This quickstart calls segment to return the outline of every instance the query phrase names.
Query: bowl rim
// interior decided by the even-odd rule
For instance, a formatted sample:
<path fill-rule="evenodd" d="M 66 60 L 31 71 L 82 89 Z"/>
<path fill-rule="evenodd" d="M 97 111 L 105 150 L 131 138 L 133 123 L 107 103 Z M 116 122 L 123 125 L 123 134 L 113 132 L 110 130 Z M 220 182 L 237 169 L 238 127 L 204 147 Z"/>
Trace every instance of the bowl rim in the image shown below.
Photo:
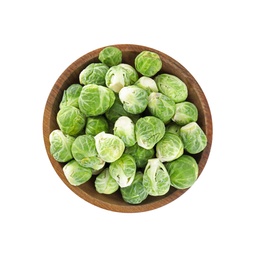
<path fill-rule="evenodd" d="M 54 160 L 49 150 L 49 136 L 51 125 L 51 119 L 50 115 L 54 105 L 55 98 L 53 96 L 53 92 L 56 96 L 61 91 L 60 88 L 77 68 L 87 63 L 91 63 L 91 60 L 97 59 L 97 55 L 104 47 L 113 46 L 119 48 L 123 53 L 130 52 L 140 52 L 140 49 L 156 52 L 163 60 L 167 60 L 169 64 L 185 72 L 185 76 L 192 81 L 194 87 L 196 85 L 196 90 L 203 102 L 203 110 L 205 114 L 204 118 L 205 122 L 205 133 L 208 140 L 206 148 L 202 151 L 200 160 L 198 164 L 199 168 L 199 178 L 208 160 L 212 144 L 213 132 L 212 117 L 209 105 L 206 97 L 202 89 L 196 80 L 186 68 L 173 58 L 159 50 L 147 46 L 134 44 L 114 44 L 101 47 L 91 51 L 83 55 L 70 64 L 61 74 L 56 81 L 50 91 L 44 108 L 42 127 L 45 148 L 49 159 L 55 171 L 69 189 L 73 191 L 77 195 L 84 200 L 98 207 L 108 210 L 117 212 L 128 213 L 141 212 L 153 210 L 168 204 L 181 196 L 190 188 L 181 190 L 176 190 L 172 193 L 167 195 L 161 196 L 158 200 L 135 205 L 124 203 L 126 204 L 112 204 L 104 200 L 97 199 L 85 192 L 77 186 L 70 185 L 64 176 L 58 171 L 57 167 L 60 167 L 58 162 Z"/>

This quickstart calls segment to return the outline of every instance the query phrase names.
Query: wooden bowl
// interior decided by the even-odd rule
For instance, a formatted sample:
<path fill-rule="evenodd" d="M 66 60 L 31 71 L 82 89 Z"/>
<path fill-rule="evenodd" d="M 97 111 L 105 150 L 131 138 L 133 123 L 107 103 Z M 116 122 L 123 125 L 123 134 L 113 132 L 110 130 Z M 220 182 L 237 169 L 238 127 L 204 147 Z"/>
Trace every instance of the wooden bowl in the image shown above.
<path fill-rule="evenodd" d="M 45 106 L 43 121 L 43 136 L 47 154 L 52 165 L 58 175 L 61 179 L 73 192 L 86 201 L 94 205 L 104 209 L 119 212 L 142 212 L 155 209 L 165 205 L 173 201 L 185 193 L 188 189 L 182 190 L 178 190 L 172 187 L 166 195 L 154 197 L 150 196 L 139 205 L 131 205 L 124 202 L 119 191 L 110 195 L 99 194 L 95 189 L 94 185 L 95 175 L 86 183 L 76 187 L 69 184 L 65 177 L 62 169 L 65 164 L 55 161 L 50 153 L 49 135 L 54 129 L 58 129 L 56 118 L 63 92 L 69 86 L 74 83 L 79 83 L 79 74 L 89 63 L 98 62 L 98 54 L 104 47 L 90 52 L 84 55 L 71 64 L 59 77 L 51 90 Z M 207 147 L 200 153 L 195 156 L 197 162 L 199 167 L 199 175 L 200 175 L 208 159 L 211 147 L 212 139 L 212 121 L 210 109 L 206 98 L 202 90 L 197 82 L 191 74 L 178 62 L 162 52 L 149 47 L 130 44 L 119 44 L 114 46 L 119 48 L 123 53 L 123 62 L 134 66 L 134 59 L 142 50 L 149 50 L 158 53 L 163 63 L 160 73 L 167 73 L 172 74 L 180 78 L 187 85 L 189 93 L 187 100 L 191 101 L 197 106 L 199 113 L 198 123 L 204 131 L 208 140 Z"/>

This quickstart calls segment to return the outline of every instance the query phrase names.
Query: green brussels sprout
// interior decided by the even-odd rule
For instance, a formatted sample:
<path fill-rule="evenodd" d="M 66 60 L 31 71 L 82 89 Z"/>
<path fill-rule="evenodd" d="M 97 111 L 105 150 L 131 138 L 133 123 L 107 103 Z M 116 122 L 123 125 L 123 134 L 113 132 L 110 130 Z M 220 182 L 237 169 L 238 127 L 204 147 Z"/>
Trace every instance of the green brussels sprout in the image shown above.
<path fill-rule="evenodd" d="M 154 196 L 159 196 L 164 195 L 169 191 L 170 187 L 170 178 L 168 173 L 165 167 L 161 161 L 157 158 L 152 158 L 154 159 L 149 159 L 144 171 L 143 180 L 143 184 L 149 195 Z"/>
<path fill-rule="evenodd" d="M 71 106 L 64 106 L 58 111 L 57 116 L 57 122 L 60 129 L 64 134 L 73 135 L 71 136 L 76 135 L 81 132 L 81 131 L 85 126 L 86 119 L 85 117 L 78 108 Z"/>
<path fill-rule="evenodd" d="M 126 154 L 130 154 L 135 160 L 137 168 L 144 168 L 146 165 L 149 159 L 153 158 L 155 153 L 154 149 L 153 148 L 149 149 L 146 149 L 140 146 L 136 143 L 136 144 L 130 147 L 126 147 L 125 152 Z"/>
<path fill-rule="evenodd" d="M 175 104 L 177 105 L 176 106 L 176 110 L 175 114 L 172 119 L 173 121 L 179 125 L 185 125 L 191 122 L 196 122 L 198 118 L 198 112 L 197 108 L 193 103 L 186 101 Z"/>
<path fill-rule="evenodd" d="M 59 106 L 59 108 L 61 108 L 65 106 L 73 106 L 77 108 L 79 108 L 78 101 L 78 99 L 80 95 L 82 88 L 83 87 L 79 84 L 72 84 L 65 90 L 64 90 L 61 102 Z"/>
<path fill-rule="evenodd" d="M 109 172 L 109 168 L 105 168 L 102 172 L 98 174 L 95 180 L 95 182 L 94 184 L 97 192 L 103 194 L 111 194 L 117 191 L 119 187 L 119 186 L 115 180 L 112 177 Z"/>
<path fill-rule="evenodd" d="M 71 151 L 71 147 L 73 142 L 74 142 L 75 138 L 71 136 L 64 134 L 63 134 L 61 130 L 57 129 L 52 131 L 49 136 L 50 148 L 50 152 L 55 160 L 59 162 L 67 162 L 73 158 Z"/>
<path fill-rule="evenodd" d="M 170 123 L 166 125 L 166 132 L 169 132 L 173 134 L 179 135 L 180 129 L 182 126 L 175 124 L 177 123 L 171 122 Z"/>
<path fill-rule="evenodd" d="M 144 76 L 141 77 L 133 84 L 147 91 L 148 95 L 153 92 L 158 92 L 158 90 L 155 80 L 151 78 Z"/>
<path fill-rule="evenodd" d="M 79 97 L 79 109 L 87 116 L 96 116 L 104 114 L 113 104 L 115 100 L 115 97 L 114 92 L 106 87 L 94 84 L 90 84 L 85 86 L 84 86 Z"/>
<path fill-rule="evenodd" d="M 146 109 L 148 102 L 148 95 L 146 91 L 145 90 L 134 85 L 130 85 L 132 86 L 128 86 L 121 89 L 119 93 L 119 98 L 123 105 L 123 108 L 129 113 L 134 114 L 138 114 L 142 113 Z"/>
<path fill-rule="evenodd" d="M 121 50 L 117 48 L 112 46 L 107 46 L 109 47 L 106 47 L 100 51 L 98 58 L 101 62 L 105 64 L 109 67 L 115 66 L 121 63 L 122 61 L 122 52 Z"/>
<path fill-rule="evenodd" d="M 116 66 L 112 66 L 108 71 L 105 77 L 105 83 L 107 87 L 117 93 L 126 85 L 125 80 L 126 82 L 126 77 L 124 69 L 118 65 Z"/>
<path fill-rule="evenodd" d="M 152 92 L 149 96 L 148 99 L 148 109 L 150 113 L 154 116 L 158 117 L 160 119 L 165 123 L 167 123 L 173 116 L 175 112 L 175 105 L 176 107 L 174 100 L 173 100 L 167 96 L 161 93 Z"/>
<path fill-rule="evenodd" d="M 98 154 L 95 145 L 95 140 L 93 136 L 89 135 L 79 135 L 75 140 L 72 145 L 71 150 L 73 156 L 76 161 L 82 166 L 87 168 L 91 168 L 95 170 L 98 170 L 104 167 L 105 163 L 102 159 L 98 157 Z"/>
<path fill-rule="evenodd" d="M 79 78 L 80 84 L 85 85 L 92 84 L 101 85 L 105 85 L 105 76 L 109 68 L 108 66 L 102 63 L 90 63 L 85 69 L 80 72 Z"/>
<path fill-rule="evenodd" d="M 149 51 L 143 51 L 137 55 L 134 62 L 135 62 L 135 66 L 136 70 L 144 76 L 150 77 L 154 76 L 157 72 L 159 72 L 162 67 L 162 62 L 159 55 L 156 53 Z"/>
<path fill-rule="evenodd" d="M 139 204 L 147 198 L 148 194 L 147 190 L 144 188 L 143 183 L 143 175 L 141 172 L 137 172 L 131 185 L 126 187 L 120 188 L 121 194 L 124 201 L 130 204 Z"/>
<path fill-rule="evenodd" d="M 109 133 L 101 132 L 94 137 L 95 141 L 96 148 L 100 158 L 104 160 L 106 162 L 110 163 L 115 161 L 121 157 L 124 151 L 125 147 L 124 142 L 118 137 Z"/>
<path fill-rule="evenodd" d="M 138 75 L 135 69 L 130 65 L 121 63 L 120 65 L 110 67 L 105 77 L 106 86 L 110 89 L 117 93 L 125 86 L 128 86 L 134 84 L 138 79 Z"/>
<path fill-rule="evenodd" d="M 171 185 L 177 189 L 184 189 L 188 188 L 194 184 L 198 177 L 198 166 L 196 161 L 192 156 L 186 155 L 182 155 L 181 157 L 171 162 L 166 163 L 165 166 L 169 174 L 170 178 Z"/>
<path fill-rule="evenodd" d="M 74 159 L 70 161 L 63 167 L 63 171 L 66 178 L 71 185 L 76 186 L 80 185 L 88 181 L 92 176 L 92 169 L 88 168 L 86 168 L 80 165 Z"/>
<path fill-rule="evenodd" d="M 181 139 L 178 135 L 170 133 L 171 132 L 166 132 L 164 136 L 156 145 L 156 157 L 159 158 L 161 162 L 168 162 L 174 160 L 178 158 L 183 154 L 184 150 L 184 146 Z"/>
<path fill-rule="evenodd" d="M 176 103 L 184 101 L 188 96 L 188 91 L 187 87 L 183 81 L 182 81 L 177 77 L 173 75 L 164 73 L 165 74 L 161 74 L 155 77 L 155 81 L 160 92 L 174 100 Z"/>
<path fill-rule="evenodd" d="M 101 132 L 108 132 L 109 128 L 108 122 L 104 116 L 100 115 L 101 116 L 92 117 L 88 117 L 86 120 L 86 124 L 85 133 L 94 136 Z"/>
<path fill-rule="evenodd" d="M 153 116 L 147 116 L 140 118 L 136 123 L 135 128 L 136 138 L 138 145 L 146 149 L 150 149 L 154 147 L 156 143 L 160 141 L 164 135 L 165 133 L 165 126 L 163 122 L 158 118 Z"/>
<path fill-rule="evenodd" d="M 113 162 L 109 165 L 109 172 L 112 177 L 113 178 L 114 178 L 120 187 L 126 187 L 130 185 L 133 182 L 136 171 L 136 164 L 134 159 L 131 155 L 127 154 L 123 154 L 119 159 Z"/>
<path fill-rule="evenodd" d="M 109 172 L 109 170 L 110 169 L 106 168 L 96 177 L 94 184 L 97 192 L 103 194 L 111 194 L 117 191 L 119 187 L 118 183 L 112 177 Z"/>
<path fill-rule="evenodd" d="M 125 84 L 126 82 L 126 86 L 134 84 L 138 79 L 139 77 L 137 72 L 134 67 L 129 64 L 123 63 L 119 64 L 118 66 L 124 69 L 126 78 Z"/>
<path fill-rule="evenodd" d="M 185 150 L 191 154 L 196 154 L 204 150 L 207 144 L 207 138 L 205 134 L 199 125 L 195 122 L 191 122 L 191 123 L 181 127 L 180 132 L 180 136 L 183 142 Z"/>
<path fill-rule="evenodd" d="M 126 116 L 122 116 L 118 118 L 114 125 L 114 129 L 113 129 L 115 137 L 116 136 L 117 136 L 121 139 L 122 139 L 125 144 L 126 147 L 133 146 L 136 142 L 135 132 L 134 128 L 134 124 L 132 120 L 128 117 Z"/>
<path fill-rule="evenodd" d="M 136 122 L 140 117 L 140 115 L 134 115 L 125 111 L 123 107 L 123 105 L 120 100 L 118 94 L 116 94 L 116 98 L 114 104 L 112 106 L 105 114 L 106 117 L 110 122 L 115 123 L 116 120 L 121 116 L 126 116 L 132 119 L 133 122 Z"/>

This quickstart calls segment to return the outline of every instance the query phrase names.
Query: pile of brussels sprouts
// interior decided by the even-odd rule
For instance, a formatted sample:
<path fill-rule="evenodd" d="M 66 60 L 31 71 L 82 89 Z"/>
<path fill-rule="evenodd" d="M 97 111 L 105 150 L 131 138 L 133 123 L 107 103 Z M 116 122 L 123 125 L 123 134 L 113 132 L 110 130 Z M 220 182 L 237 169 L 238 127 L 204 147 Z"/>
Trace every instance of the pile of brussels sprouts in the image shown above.
<path fill-rule="evenodd" d="M 186 100 L 188 96 L 187 85 L 174 75 L 159 72 L 162 67 L 162 62 L 158 54 L 150 51 L 143 51 L 137 55 L 134 61 L 134 67 L 128 64 L 122 63 L 122 54 L 121 50 L 113 46 L 103 48 L 98 57 L 99 62 L 89 64 L 79 75 L 79 83 L 72 84 L 64 91 L 57 115 L 57 121 L 59 128 L 51 132 L 49 138 L 51 155 L 59 162 L 66 163 L 63 168 L 64 174 L 71 185 L 77 186 L 87 182 L 93 175 L 96 191 L 103 194 L 111 194 L 119 190 L 124 201 L 131 204 L 139 204 L 149 196 L 158 196 L 165 195 L 172 186 L 178 189 L 185 189 L 191 187 L 198 177 L 198 165 L 192 155 L 199 153 L 207 146 L 207 136 L 196 122 L 198 118 L 198 110 L 194 104 Z"/>

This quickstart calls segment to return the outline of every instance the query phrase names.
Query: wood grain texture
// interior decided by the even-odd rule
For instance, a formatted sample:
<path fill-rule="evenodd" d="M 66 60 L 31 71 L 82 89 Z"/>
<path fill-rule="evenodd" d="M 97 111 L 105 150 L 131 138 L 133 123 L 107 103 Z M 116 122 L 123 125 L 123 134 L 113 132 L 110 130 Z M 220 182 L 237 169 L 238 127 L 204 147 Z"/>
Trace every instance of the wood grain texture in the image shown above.
<path fill-rule="evenodd" d="M 95 189 L 94 184 L 95 175 L 86 183 L 77 187 L 70 185 L 64 176 L 62 168 L 65 164 L 56 162 L 50 153 L 49 135 L 54 129 L 58 129 L 56 118 L 63 92 L 66 89 L 73 83 L 79 83 L 79 73 L 89 64 L 93 62 L 98 62 L 98 54 L 104 48 L 100 48 L 84 55 L 71 64 L 59 77 L 52 88 L 46 103 L 43 119 L 43 135 L 45 147 L 50 161 L 57 174 L 61 179 L 73 192 L 86 201 L 94 205 L 107 210 L 119 212 L 142 212 L 156 209 L 173 201 L 179 197 L 189 189 L 177 190 L 172 187 L 166 195 L 155 197 L 149 196 L 141 205 L 130 205 L 123 201 L 119 191 L 110 195 L 99 194 Z M 149 47 L 137 45 L 125 44 L 114 45 L 123 51 L 123 62 L 133 65 L 135 57 L 143 50 L 149 50 L 158 53 L 162 59 L 163 65 L 160 73 L 169 73 L 177 76 L 187 85 L 189 93 L 188 100 L 192 102 L 197 106 L 199 113 L 198 123 L 204 131 L 207 136 L 208 141 L 207 146 L 203 151 L 195 156 L 199 167 L 199 175 L 201 174 L 205 166 L 209 156 L 211 148 L 213 131 L 212 126 L 212 118 L 208 102 L 201 88 L 193 76 L 189 72 L 189 71 L 178 62 L 169 56 L 159 51 Z"/>

